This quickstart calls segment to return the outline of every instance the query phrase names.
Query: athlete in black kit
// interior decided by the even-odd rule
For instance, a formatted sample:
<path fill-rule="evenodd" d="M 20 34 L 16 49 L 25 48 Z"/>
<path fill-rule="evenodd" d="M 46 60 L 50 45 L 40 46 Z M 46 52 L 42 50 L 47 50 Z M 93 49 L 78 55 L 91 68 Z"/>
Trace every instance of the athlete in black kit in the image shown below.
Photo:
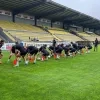
<path fill-rule="evenodd" d="M 85 53 L 84 52 L 84 50 L 82 50 L 86 47 L 84 45 L 80 44 L 78 44 L 78 50 L 80 53 L 81 54 Z"/>
<path fill-rule="evenodd" d="M 19 44 L 15 44 L 17 45 L 12 46 L 11 52 L 15 54 L 17 63 L 16 63 L 15 67 L 19 66 L 19 61 L 22 56 L 23 60 L 24 58 L 25 64 L 28 64 L 28 61 L 25 57 L 27 53 L 26 49 L 24 48 L 25 47 Z"/>
<path fill-rule="evenodd" d="M 20 43 L 16 42 L 15 41 L 15 45 L 12 46 L 11 51 L 10 49 L 10 54 L 7 62 L 9 62 L 11 58 L 15 53 L 15 48 L 16 50 L 15 46 L 16 45 Z"/>
<path fill-rule="evenodd" d="M 92 50 L 92 46 L 89 42 L 89 44 L 87 44 L 86 49 L 86 53 L 90 53 L 91 48 Z"/>
<path fill-rule="evenodd" d="M 54 52 L 54 47 L 53 46 L 49 46 L 49 48 L 48 48 L 50 51 L 50 56 L 53 56 L 54 54 L 53 50 Z"/>
<path fill-rule="evenodd" d="M 56 58 L 59 59 L 60 59 L 60 57 L 62 53 L 63 49 L 62 45 L 57 45 L 59 46 L 55 47 Z"/>
<path fill-rule="evenodd" d="M 0 64 L 2 64 L 2 61 L 1 60 L 3 56 L 1 48 L 4 44 L 4 40 L 1 40 L 0 43 Z"/>
<path fill-rule="evenodd" d="M 27 48 L 27 52 L 31 62 L 34 63 L 36 63 L 36 58 L 37 60 L 36 56 L 38 52 L 38 48 L 34 46 L 28 46 Z"/>
<path fill-rule="evenodd" d="M 76 51 L 77 54 L 78 51 L 78 44 L 76 43 L 71 42 L 72 46 Z"/>
<path fill-rule="evenodd" d="M 41 46 L 39 50 L 39 52 L 40 52 L 42 57 L 42 61 L 47 60 L 48 60 L 49 53 L 46 49 L 47 45 L 43 45 L 45 46 Z"/>
<path fill-rule="evenodd" d="M 70 47 L 71 46 L 67 45 L 63 47 L 66 57 L 70 56 Z"/>

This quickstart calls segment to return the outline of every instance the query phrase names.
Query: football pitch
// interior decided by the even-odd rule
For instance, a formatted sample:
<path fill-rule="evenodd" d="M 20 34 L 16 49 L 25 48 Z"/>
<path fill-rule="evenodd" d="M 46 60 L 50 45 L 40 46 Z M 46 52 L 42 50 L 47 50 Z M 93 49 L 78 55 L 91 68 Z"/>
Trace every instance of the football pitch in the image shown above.
<path fill-rule="evenodd" d="M 42 62 L 38 60 L 36 64 L 30 64 L 27 66 L 25 66 L 23 62 L 21 62 L 19 67 L 15 68 L 14 68 L 12 64 L 13 58 L 11 62 L 7 63 L 8 56 L 9 54 L 8 52 L 4 52 L 3 64 L 1 65 L 0 66 L 0 100 L 100 100 L 100 47 L 98 52 L 93 52 L 93 49 L 90 54 L 78 55 L 77 56 L 73 58 L 69 57 L 70 58 L 64 58 L 64 57 L 59 60 L 55 60 L 52 58 L 49 59 L 49 61 Z"/>

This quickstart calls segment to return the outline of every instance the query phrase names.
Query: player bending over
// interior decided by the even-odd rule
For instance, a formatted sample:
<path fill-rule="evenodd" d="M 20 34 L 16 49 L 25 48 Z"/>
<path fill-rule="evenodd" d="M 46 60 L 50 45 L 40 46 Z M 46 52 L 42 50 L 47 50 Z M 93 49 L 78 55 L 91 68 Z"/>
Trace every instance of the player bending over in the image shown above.
<path fill-rule="evenodd" d="M 30 61 L 30 62 L 35 64 L 36 62 L 37 56 L 36 56 L 38 52 L 38 48 L 34 46 L 28 46 L 27 49 L 28 57 Z"/>
<path fill-rule="evenodd" d="M 2 61 L 1 60 L 3 56 L 1 48 L 4 44 L 4 40 L 1 40 L 0 43 L 0 64 L 2 64 Z"/>
<path fill-rule="evenodd" d="M 41 55 L 41 60 L 43 61 L 48 60 L 49 53 L 46 49 L 47 46 L 45 45 L 41 47 L 40 47 L 39 51 Z"/>
<path fill-rule="evenodd" d="M 27 63 L 28 65 L 28 59 L 25 57 L 27 53 L 26 49 L 22 46 L 22 45 L 19 44 L 15 45 L 11 48 L 13 48 L 12 51 L 13 49 L 13 53 L 15 53 L 15 55 L 16 59 L 13 61 L 16 61 L 15 67 L 19 66 L 19 63 L 21 56 L 24 60 L 26 65 Z"/>

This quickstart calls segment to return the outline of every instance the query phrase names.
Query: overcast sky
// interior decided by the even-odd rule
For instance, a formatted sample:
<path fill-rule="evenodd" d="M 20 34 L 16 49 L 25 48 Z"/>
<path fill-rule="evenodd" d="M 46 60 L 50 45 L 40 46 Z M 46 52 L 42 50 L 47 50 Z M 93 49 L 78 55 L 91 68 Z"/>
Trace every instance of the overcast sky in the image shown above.
<path fill-rule="evenodd" d="M 96 18 L 100 19 L 100 0 L 52 0 L 59 3 L 68 7 L 76 10 L 81 12 L 92 16 Z"/>

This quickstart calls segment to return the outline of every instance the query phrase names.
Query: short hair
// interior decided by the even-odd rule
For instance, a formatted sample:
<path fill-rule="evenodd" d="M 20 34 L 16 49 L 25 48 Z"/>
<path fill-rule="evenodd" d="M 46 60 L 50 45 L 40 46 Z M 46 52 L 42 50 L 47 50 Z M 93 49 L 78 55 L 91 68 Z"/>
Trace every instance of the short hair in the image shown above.
<path fill-rule="evenodd" d="M 19 41 L 15 42 L 15 44 L 20 44 L 17 42 Z"/>
<path fill-rule="evenodd" d="M 0 42 L 4 42 L 4 40 L 1 40 Z"/>

